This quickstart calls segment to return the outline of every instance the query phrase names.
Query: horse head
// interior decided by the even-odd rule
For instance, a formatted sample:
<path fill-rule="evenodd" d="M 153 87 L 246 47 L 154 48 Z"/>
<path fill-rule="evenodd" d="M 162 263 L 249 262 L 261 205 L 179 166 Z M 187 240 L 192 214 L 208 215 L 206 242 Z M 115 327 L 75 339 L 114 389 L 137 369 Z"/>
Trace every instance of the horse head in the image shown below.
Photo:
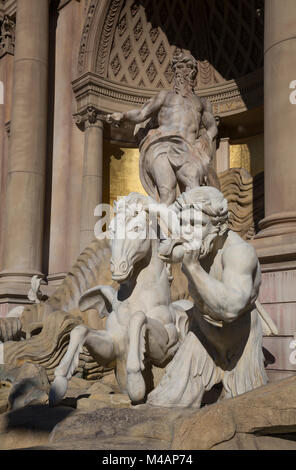
<path fill-rule="evenodd" d="M 149 204 L 154 203 L 153 199 L 147 196 L 142 195 L 138 193 L 132 193 L 120 199 L 115 205 L 116 215 L 109 225 L 109 232 L 111 240 L 111 268 L 112 278 L 120 283 L 130 279 L 133 273 L 135 264 L 141 260 L 151 255 L 151 240 L 149 226 Z"/>

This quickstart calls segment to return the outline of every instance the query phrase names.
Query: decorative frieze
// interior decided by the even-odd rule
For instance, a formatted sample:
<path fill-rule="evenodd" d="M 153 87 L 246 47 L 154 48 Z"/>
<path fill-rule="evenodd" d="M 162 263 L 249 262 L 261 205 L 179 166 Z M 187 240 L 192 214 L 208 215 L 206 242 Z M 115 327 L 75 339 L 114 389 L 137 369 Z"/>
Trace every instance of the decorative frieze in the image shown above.
<path fill-rule="evenodd" d="M 5 15 L 2 20 L 1 22 L 0 33 L 1 33 L 0 38 L 0 57 L 1 57 L 6 54 L 10 54 L 13 55 L 14 53 L 15 41 L 15 22 L 7 15 Z"/>
<path fill-rule="evenodd" d="M 111 112 L 116 109 L 122 110 L 126 110 L 135 105 L 141 106 L 158 91 L 150 90 L 133 87 L 128 86 L 125 82 L 119 84 L 106 79 L 99 78 L 96 74 L 90 73 L 84 75 L 73 82 L 73 89 L 78 105 L 78 109 L 85 109 L 91 102 L 105 112 Z M 199 90 L 199 96 L 208 98 L 212 104 L 214 114 L 223 117 L 223 116 L 240 112 L 255 106 L 263 100 L 263 72 L 260 70 L 241 79 L 229 81 L 219 85 Z"/>

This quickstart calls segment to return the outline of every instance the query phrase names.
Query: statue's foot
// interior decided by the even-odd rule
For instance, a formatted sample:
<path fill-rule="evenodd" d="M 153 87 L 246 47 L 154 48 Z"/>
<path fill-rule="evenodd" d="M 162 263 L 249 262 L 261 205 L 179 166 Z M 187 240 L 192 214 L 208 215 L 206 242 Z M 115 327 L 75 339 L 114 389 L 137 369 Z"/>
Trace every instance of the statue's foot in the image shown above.
<path fill-rule="evenodd" d="M 60 403 L 60 402 L 66 394 L 68 386 L 68 381 L 66 377 L 58 376 L 57 376 L 52 384 L 49 394 L 49 406 L 53 407 Z"/>
<path fill-rule="evenodd" d="M 145 381 L 144 380 L 141 372 L 140 371 L 138 372 L 132 372 L 128 373 L 127 378 L 127 391 L 132 403 L 139 403 L 143 401 L 145 397 L 146 389 Z"/>

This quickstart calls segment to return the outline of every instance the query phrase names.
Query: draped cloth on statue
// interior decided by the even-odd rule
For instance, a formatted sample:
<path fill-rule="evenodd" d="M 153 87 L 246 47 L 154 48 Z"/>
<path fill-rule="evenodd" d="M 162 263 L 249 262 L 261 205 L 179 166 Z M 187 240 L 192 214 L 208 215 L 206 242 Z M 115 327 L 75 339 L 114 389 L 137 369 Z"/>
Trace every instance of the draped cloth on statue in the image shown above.
<path fill-rule="evenodd" d="M 155 129 L 149 131 L 149 134 L 141 141 L 139 146 L 140 152 L 140 178 L 143 186 L 147 193 L 155 199 L 158 199 L 158 193 L 155 181 L 154 166 L 154 162 L 159 158 L 167 158 L 176 176 L 178 182 L 182 181 L 182 174 L 188 173 L 198 177 L 199 185 L 203 185 L 207 184 L 206 176 L 207 178 L 210 161 L 210 149 L 203 149 L 202 145 L 199 139 L 193 145 L 187 141 L 181 136 L 168 133 Z"/>
<path fill-rule="evenodd" d="M 254 389 L 267 383 L 267 377 L 264 366 L 263 354 L 261 349 L 262 337 L 262 325 L 256 309 L 251 312 L 251 326 L 249 335 L 242 354 L 234 367 L 230 370 L 224 370 L 217 365 L 193 331 L 189 331 L 175 356 L 167 367 L 166 372 L 159 384 L 148 396 L 148 403 L 155 406 L 173 407 L 193 407 L 200 408 L 201 403 L 204 392 L 210 390 L 216 384 L 222 381 L 223 387 L 222 398 L 230 398 Z"/>

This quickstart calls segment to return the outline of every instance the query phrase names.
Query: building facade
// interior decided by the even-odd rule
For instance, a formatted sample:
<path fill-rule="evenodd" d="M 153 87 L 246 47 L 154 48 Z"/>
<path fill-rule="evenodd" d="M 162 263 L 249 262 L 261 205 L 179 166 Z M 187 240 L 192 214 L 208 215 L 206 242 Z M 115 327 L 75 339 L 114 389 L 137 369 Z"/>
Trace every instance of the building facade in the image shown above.
<path fill-rule="evenodd" d="M 3 102 L 0 106 L 0 316 L 6 316 L 13 306 L 28 303 L 27 294 L 34 274 L 46 277 L 48 296 L 60 284 L 79 254 L 92 239 L 95 222 L 94 209 L 100 202 L 108 203 L 132 191 L 144 192 L 138 176 L 138 150 L 134 139 L 132 126 L 111 127 L 104 122 L 104 114 L 140 106 L 161 89 L 172 87 L 171 59 L 176 47 L 190 51 L 198 61 L 199 70 L 197 92 L 211 101 L 214 113 L 219 121 L 219 139 L 215 163 L 218 174 L 234 167 L 246 168 L 255 180 L 264 172 L 264 215 L 251 242 L 256 248 L 262 267 L 261 301 L 279 327 L 279 336 L 265 339 L 269 376 L 275 380 L 295 373 L 296 367 L 291 361 L 289 345 L 296 329 L 296 261 L 295 162 L 296 134 L 293 128 L 296 112 L 293 93 L 296 77 L 296 42 L 294 31 L 296 20 L 296 1 L 290 0 L 229 0 L 1 0 L 0 5 L 1 32 L 0 43 L 0 81 L 3 85 Z"/>

